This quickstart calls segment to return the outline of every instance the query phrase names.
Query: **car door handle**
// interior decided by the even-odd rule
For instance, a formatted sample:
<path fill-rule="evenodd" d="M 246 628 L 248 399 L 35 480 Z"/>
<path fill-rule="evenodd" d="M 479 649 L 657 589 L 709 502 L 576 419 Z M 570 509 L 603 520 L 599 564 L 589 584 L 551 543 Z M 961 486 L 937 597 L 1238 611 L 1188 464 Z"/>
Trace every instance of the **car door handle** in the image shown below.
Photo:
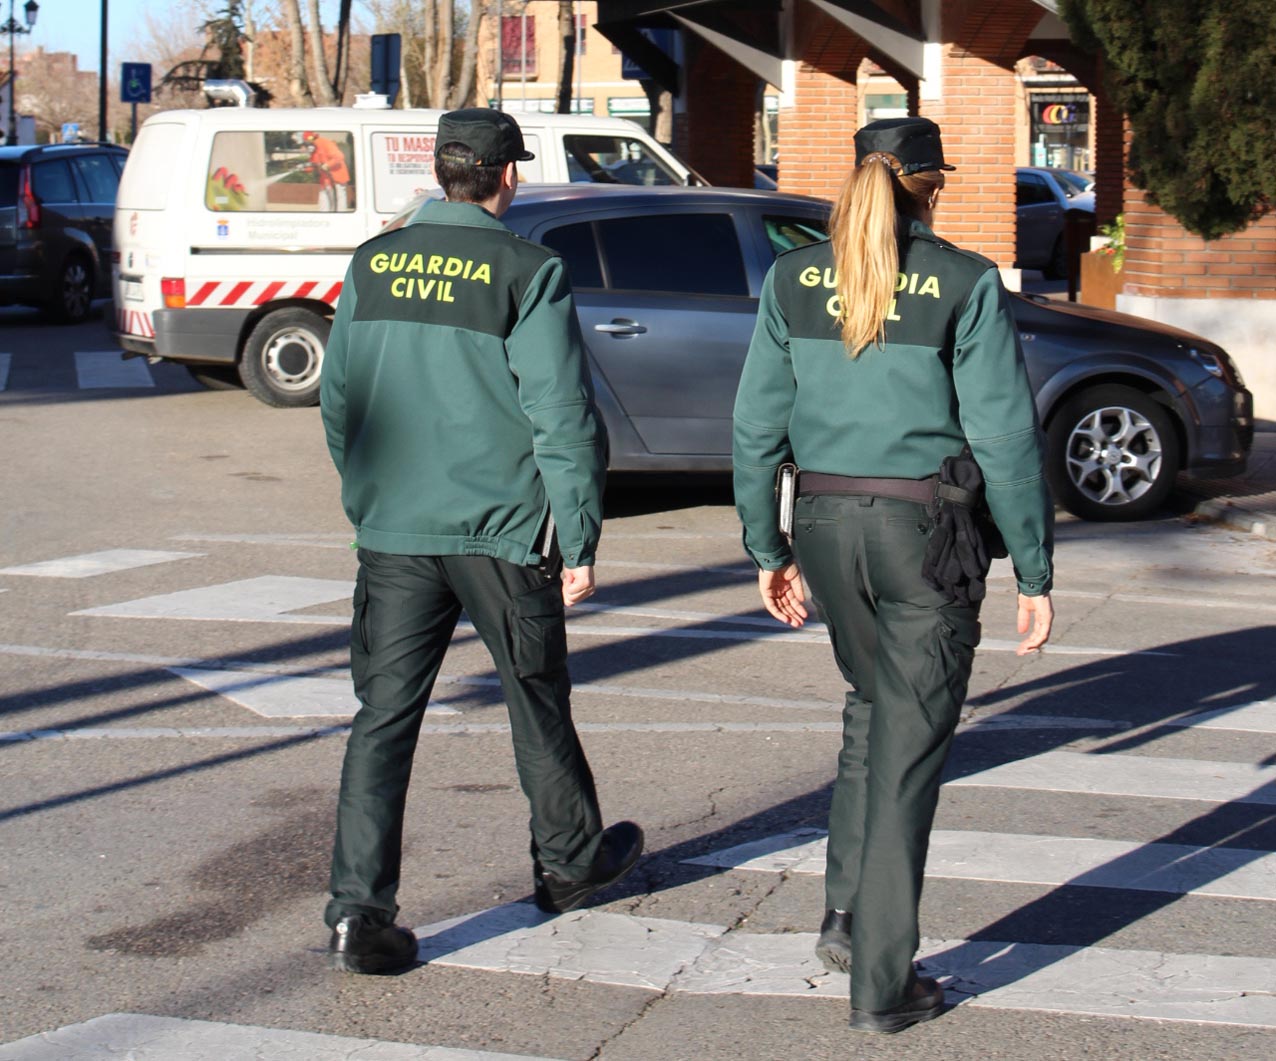
<path fill-rule="evenodd" d="M 619 336 L 629 336 L 647 333 L 647 327 L 631 320 L 621 319 L 615 319 L 611 323 L 594 325 L 594 331 Z"/>

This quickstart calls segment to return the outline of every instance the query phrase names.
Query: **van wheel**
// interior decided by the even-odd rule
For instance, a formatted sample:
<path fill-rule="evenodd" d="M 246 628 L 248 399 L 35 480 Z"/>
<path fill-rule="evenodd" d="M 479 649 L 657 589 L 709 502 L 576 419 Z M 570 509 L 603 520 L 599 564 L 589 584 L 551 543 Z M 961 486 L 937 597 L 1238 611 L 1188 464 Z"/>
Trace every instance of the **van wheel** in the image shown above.
<path fill-rule="evenodd" d="M 55 289 L 51 294 L 48 309 L 56 319 L 65 323 L 79 323 L 87 317 L 91 303 L 93 283 L 92 269 L 86 259 L 79 255 L 72 255 L 63 263 Z"/>
<path fill-rule="evenodd" d="M 1154 399 L 1131 387 L 1109 385 L 1093 387 L 1070 398 L 1052 419 L 1048 431 L 1047 471 L 1055 497 L 1066 510 L 1083 519 L 1094 521 L 1142 520 L 1156 512 L 1170 495 L 1180 464 L 1180 445 L 1168 412 Z"/>
<path fill-rule="evenodd" d="M 246 343 L 239 368 L 240 378 L 249 392 L 265 404 L 280 408 L 312 406 L 319 401 L 320 372 L 331 325 L 327 320 L 306 309 L 290 307 L 267 314 L 251 332 Z"/>
<path fill-rule="evenodd" d="M 218 391 L 242 389 L 243 385 L 237 367 L 233 365 L 187 364 L 186 369 L 193 379 L 207 389 Z"/>

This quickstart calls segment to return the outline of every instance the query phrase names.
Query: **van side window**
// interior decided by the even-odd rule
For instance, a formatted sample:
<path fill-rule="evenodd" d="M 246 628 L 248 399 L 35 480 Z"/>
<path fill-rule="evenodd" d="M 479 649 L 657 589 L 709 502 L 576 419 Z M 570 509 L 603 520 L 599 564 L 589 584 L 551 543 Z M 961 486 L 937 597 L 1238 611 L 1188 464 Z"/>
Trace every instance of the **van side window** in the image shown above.
<path fill-rule="evenodd" d="M 574 289 L 603 288 L 604 284 L 592 223 L 581 222 L 556 228 L 545 233 L 540 242 L 559 253 L 564 259 Z"/>
<path fill-rule="evenodd" d="M 351 213 L 355 208 L 355 175 L 352 137 L 348 131 L 288 130 L 220 132 L 214 137 L 207 172 L 205 205 L 211 211 L 306 212 Z"/>
<path fill-rule="evenodd" d="M 562 137 L 570 181 L 580 183 L 616 183 L 638 185 L 680 185 L 684 182 L 666 164 L 651 153 L 646 145 L 639 140 L 622 136 L 594 134 L 588 135 L 568 135 Z"/>
<path fill-rule="evenodd" d="M 603 220 L 596 223 L 611 288 L 710 295 L 749 295 L 743 256 L 731 215 L 677 213 Z"/>

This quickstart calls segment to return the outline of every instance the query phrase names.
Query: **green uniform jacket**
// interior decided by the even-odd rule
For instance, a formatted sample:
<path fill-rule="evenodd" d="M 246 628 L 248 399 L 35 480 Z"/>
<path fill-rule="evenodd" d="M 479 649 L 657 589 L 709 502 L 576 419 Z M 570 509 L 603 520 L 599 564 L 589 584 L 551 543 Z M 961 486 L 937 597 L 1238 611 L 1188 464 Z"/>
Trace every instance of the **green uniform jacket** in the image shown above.
<path fill-rule="evenodd" d="M 791 550 L 778 530 L 774 484 L 778 466 L 792 460 L 803 470 L 842 475 L 921 479 L 936 473 L 944 457 L 958 454 L 967 439 L 984 475 L 988 502 L 1014 564 L 1020 591 L 1033 596 L 1050 590 L 1052 575 L 1053 507 L 1044 478 L 1042 439 L 1011 308 L 994 263 L 937 238 L 926 226 L 913 220 L 902 244 L 900 276 L 885 326 L 885 346 L 870 345 L 852 360 L 840 338 L 832 247 L 827 240 L 780 254 L 765 281 L 756 327 L 736 397 L 734 432 L 735 495 L 748 551 L 759 566 L 776 570 L 791 561 Z"/>
<path fill-rule="evenodd" d="M 356 251 L 346 275 L 322 366 L 321 405 L 329 450 L 342 479 L 342 501 L 362 547 L 399 555 L 490 555 L 521 565 L 538 564 L 544 524 L 551 509 L 564 562 L 570 567 L 592 565 L 600 531 L 605 448 L 571 290 L 562 260 L 550 250 L 519 238 L 483 208 L 470 203 L 429 201 L 406 227 L 371 238 Z"/>

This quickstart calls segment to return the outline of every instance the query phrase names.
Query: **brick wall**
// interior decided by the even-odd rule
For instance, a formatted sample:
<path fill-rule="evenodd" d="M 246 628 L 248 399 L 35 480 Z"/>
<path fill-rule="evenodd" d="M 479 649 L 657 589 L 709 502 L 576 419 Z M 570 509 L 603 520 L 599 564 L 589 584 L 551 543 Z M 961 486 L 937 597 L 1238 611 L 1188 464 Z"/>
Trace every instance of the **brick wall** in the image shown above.
<path fill-rule="evenodd" d="M 697 42 L 687 60 L 685 98 L 687 102 L 685 125 L 675 129 L 675 137 L 682 136 L 680 154 L 714 186 L 753 187 L 755 122 L 754 105 L 757 77 L 719 50 L 703 42 Z"/>
<path fill-rule="evenodd" d="M 854 134 L 858 127 L 857 74 L 869 48 L 866 43 L 815 7 L 804 5 L 801 10 L 800 60 L 797 65 L 795 81 L 795 107 L 781 111 L 779 177 L 781 190 L 833 199 L 854 163 Z"/>
<path fill-rule="evenodd" d="M 1276 216 L 1268 216 L 1242 232 L 1209 242 L 1192 235 L 1160 209 L 1148 203 L 1144 191 L 1130 187 L 1126 189 L 1126 249 L 1124 273 L 1126 294 L 1195 299 L 1276 299 Z"/>

